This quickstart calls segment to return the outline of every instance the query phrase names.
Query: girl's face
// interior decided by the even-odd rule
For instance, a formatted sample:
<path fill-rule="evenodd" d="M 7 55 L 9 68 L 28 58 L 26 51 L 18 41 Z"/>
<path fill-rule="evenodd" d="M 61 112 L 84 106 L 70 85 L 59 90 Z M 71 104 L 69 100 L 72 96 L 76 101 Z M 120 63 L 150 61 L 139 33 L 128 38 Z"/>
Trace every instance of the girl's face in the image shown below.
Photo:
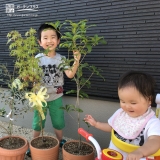
<path fill-rule="evenodd" d="M 42 31 L 41 34 L 41 41 L 39 41 L 40 46 L 44 48 L 45 49 L 49 48 L 50 51 L 55 51 L 56 48 L 60 42 L 60 39 L 58 39 L 57 35 L 55 30 L 49 29 Z"/>
<path fill-rule="evenodd" d="M 123 110 L 131 117 L 137 117 L 143 115 L 148 109 L 151 104 L 151 100 L 149 99 L 147 99 L 141 94 L 139 92 L 136 88 L 132 87 L 125 87 L 123 88 L 118 90 L 118 93 L 120 101 L 120 105 Z"/>

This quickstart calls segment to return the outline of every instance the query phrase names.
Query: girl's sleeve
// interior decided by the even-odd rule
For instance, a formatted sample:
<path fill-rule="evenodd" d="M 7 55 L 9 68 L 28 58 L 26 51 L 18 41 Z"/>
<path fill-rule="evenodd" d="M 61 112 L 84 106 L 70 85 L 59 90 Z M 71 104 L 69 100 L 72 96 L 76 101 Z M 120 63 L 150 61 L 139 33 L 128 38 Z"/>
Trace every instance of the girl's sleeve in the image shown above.
<path fill-rule="evenodd" d="M 145 128 L 146 131 L 147 129 L 147 135 L 148 137 L 153 135 L 157 135 L 160 136 L 160 120 L 157 118 L 156 117 L 155 115 L 154 118 L 153 116 L 147 124 Z"/>

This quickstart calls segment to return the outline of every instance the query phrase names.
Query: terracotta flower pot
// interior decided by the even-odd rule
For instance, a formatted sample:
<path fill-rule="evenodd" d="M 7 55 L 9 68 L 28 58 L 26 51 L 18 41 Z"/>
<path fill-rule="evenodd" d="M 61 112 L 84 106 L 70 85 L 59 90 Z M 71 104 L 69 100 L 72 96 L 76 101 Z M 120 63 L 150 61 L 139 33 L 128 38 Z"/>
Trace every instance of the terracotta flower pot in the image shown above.
<path fill-rule="evenodd" d="M 73 142 L 77 142 L 78 144 L 78 141 L 76 140 L 72 140 L 74 141 L 69 141 L 64 144 L 62 148 L 63 160 L 94 160 L 94 150 L 93 146 L 86 142 L 81 142 L 83 143 L 90 146 L 92 148 L 93 152 L 89 154 L 85 155 L 78 155 L 72 154 L 66 151 L 65 148 L 66 145 Z"/>
<path fill-rule="evenodd" d="M 25 152 L 27 151 L 29 146 L 28 142 L 25 138 L 18 136 L 13 136 L 11 137 L 19 138 L 23 140 L 24 140 L 25 143 L 24 146 L 20 147 L 22 148 L 14 149 L 7 149 L 0 147 L 0 160 L 23 160 L 25 156 Z M 5 139 L 10 137 L 8 136 L 4 136 L 6 137 L 0 138 L 0 142 L 1 141 Z"/>
<path fill-rule="evenodd" d="M 46 148 L 45 150 L 45 145 L 43 146 L 42 147 L 43 143 L 42 137 L 38 137 L 33 139 L 30 143 L 30 148 L 32 160 L 58 160 L 59 150 L 59 142 L 57 138 L 49 136 L 44 136 L 44 139 L 47 141 L 44 143 L 49 143 L 48 142 L 48 138 L 54 141 L 56 144 L 56 145 L 51 147 L 51 145 L 49 148 L 47 144 L 46 144 Z M 38 142 L 39 144 L 41 145 L 37 146 L 34 145 Z M 39 143 L 38 141 L 42 141 L 40 142 Z M 50 144 L 50 140 L 49 141 Z"/>

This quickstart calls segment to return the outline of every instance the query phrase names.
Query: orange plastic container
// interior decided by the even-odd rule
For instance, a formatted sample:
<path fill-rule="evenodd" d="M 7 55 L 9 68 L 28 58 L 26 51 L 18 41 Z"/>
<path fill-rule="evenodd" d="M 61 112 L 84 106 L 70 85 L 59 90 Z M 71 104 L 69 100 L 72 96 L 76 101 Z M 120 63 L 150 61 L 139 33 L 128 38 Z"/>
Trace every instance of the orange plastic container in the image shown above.
<path fill-rule="evenodd" d="M 102 152 L 102 160 L 123 160 L 123 158 L 122 154 L 114 150 L 107 148 L 108 149 L 103 149 Z"/>

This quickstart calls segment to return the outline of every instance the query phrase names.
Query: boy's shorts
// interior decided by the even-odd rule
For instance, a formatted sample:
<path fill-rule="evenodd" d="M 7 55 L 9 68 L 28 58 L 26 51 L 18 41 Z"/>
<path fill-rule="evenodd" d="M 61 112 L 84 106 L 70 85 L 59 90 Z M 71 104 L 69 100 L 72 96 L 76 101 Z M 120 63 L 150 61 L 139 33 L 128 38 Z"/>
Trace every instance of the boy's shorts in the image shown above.
<path fill-rule="evenodd" d="M 52 101 L 47 102 L 47 106 L 45 107 L 43 107 L 44 113 L 46 118 L 48 108 L 49 110 L 50 115 L 53 128 L 57 129 L 58 130 L 62 130 L 65 126 L 64 115 L 64 111 L 61 109 L 59 108 L 63 106 L 62 101 L 62 97 L 61 97 L 57 99 Z M 37 110 L 34 110 L 34 116 L 33 120 L 32 127 L 35 131 L 41 131 L 40 119 L 39 114 Z M 46 127 L 45 126 L 45 123 L 46 119 L 45 118 L 42 122 L 42 128 Z"/>

